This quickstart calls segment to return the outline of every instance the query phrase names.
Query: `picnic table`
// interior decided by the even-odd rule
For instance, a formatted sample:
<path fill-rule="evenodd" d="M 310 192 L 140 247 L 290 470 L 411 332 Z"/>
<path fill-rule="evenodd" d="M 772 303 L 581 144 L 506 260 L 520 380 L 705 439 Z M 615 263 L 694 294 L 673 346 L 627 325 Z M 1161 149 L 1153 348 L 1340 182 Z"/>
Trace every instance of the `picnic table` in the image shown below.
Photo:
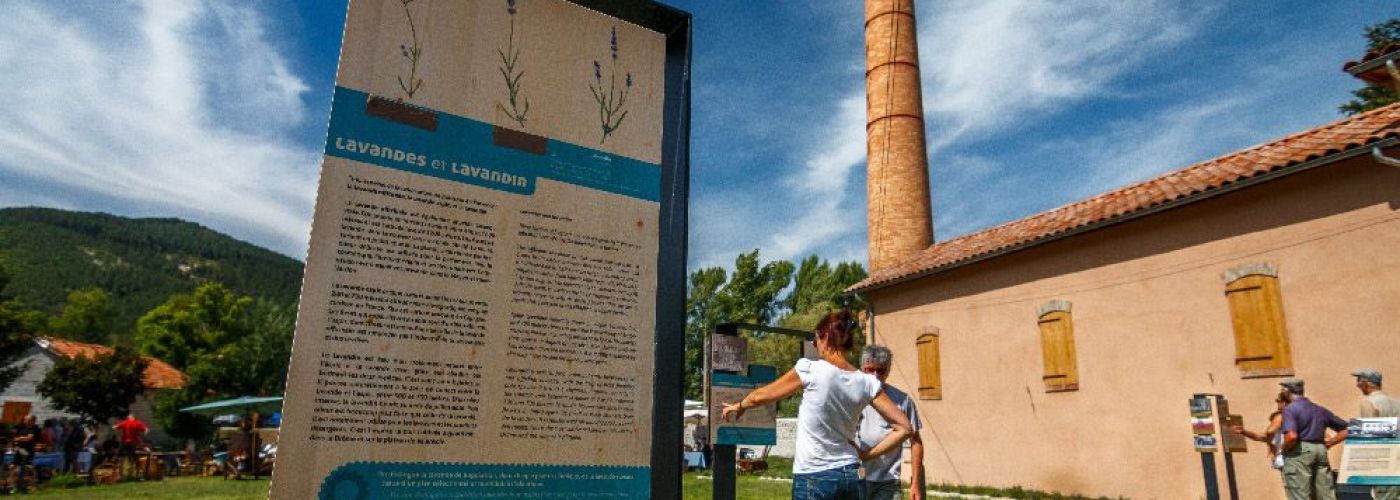
<path fill-rule="evenodd" d="M 704 469 L 708 468 L 704 456 L 703 452 L 697 451 L 686 451 L 683 455 L 687 468 L 693 469 L 695 468 Z"/>
<path fill-rule="evenodd" d="M 33 460 L 31 465 L 36 468 L 60 469 L 63 464 L 63 454 L 58 452 L 51 453 L 35 453 Z M 6 451 L 3 456 L 3 465 L 9 466 L 13 463 L 15 454 L 11 451 Z"/>

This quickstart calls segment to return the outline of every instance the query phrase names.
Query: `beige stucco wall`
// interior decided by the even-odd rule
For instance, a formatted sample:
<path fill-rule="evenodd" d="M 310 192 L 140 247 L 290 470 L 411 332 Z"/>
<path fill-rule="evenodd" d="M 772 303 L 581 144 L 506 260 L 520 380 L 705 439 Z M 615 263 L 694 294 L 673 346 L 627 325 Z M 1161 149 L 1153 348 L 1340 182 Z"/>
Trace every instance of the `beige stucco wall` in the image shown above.
<path fill-rule="evenodd" d="M 876 339 L 894 348 L 897 360 L 890 382 L 912 394 L 918 383 L 914 338 L 928 326 L 941 331 L 943 400 L 920 402 L 929 482 L 1010 486 L 1137 498 L 1202 498 L 1202 463 L 1192 447 L 1186 400 L 1195 392 L 1224 393 L 1250 429 L 1262 430 L 1280 379 L 1243 379 L 1233 364 L 1233 333 L 1221 273 L 1237 264 L 1266 261 L 1277 265 L 1296 374 L 1307 379 L 1309 396 L 1346 418 L 1355 415 L 1359 395 L 1348 372 L 1359 367 L 1377 367 L 1390 377 L 1396 394 L 1400 389 L 1400 171 L 1362 158 L 1305 172 L 1169 211 L 867 294 L 876 310 Z M 1043 371 L 1036 308 L 1052 298 L 1072 301 L 1080 390 L 1047 394 L 1041 381 Z M 1252 442 L 1249 454 L 1236 455 L 1242 499 L 1281 498 L 1279 475 L 1267 466 L 1263 446 Z M 1222 489 L 1225 471 L 1217 454 Z"/>

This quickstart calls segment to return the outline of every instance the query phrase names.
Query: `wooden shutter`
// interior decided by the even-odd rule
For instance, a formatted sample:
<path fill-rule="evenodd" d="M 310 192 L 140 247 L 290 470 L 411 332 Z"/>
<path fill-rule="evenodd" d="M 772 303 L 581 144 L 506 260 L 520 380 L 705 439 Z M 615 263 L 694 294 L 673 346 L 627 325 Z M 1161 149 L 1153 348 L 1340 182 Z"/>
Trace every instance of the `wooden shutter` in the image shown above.
<path fill-rule="evenodd" d="M 1288 376 L 1293 374 L 1290 349 L 1287 339 L 1278 281 L 1276 277 L 1256 274 L 1242 277 L 1226 285 L 1226 295 L 1231 313 L 1236 347 L 1235 362 L 1245 378 Z"/>
<path fill-rule="evenodd" d="M 1043 378 L 1047 392 L 1073 391 L 1078 389 L 1078 378 L 1071 316 L 1068 311 L 1052 311 L 1044 314 L 1039 318 L 1045 373 Z"/>
<path fill-rule="evenodd" d="M 919 398 L 927 400 L 941 400 L 941 378 L 939 354 L 940 346 L 938 334 L 925 334 L 918 337 L 916 344 L 919 365 Z"/>
<path fill-rule="evenodd" d="M 13 424 L 21 423 L 22 419 L 29 414 L 32 406 L 31 402 L 8 401 L 4 401 L 2 413 L 0 413 L 0 423 Z"/>

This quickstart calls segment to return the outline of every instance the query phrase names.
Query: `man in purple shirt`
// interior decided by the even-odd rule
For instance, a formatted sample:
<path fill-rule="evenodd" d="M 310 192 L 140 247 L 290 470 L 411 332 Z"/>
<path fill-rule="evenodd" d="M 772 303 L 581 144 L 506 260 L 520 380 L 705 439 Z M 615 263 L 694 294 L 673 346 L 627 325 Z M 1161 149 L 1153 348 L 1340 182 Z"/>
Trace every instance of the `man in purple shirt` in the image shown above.
<path fill-rule="evenodd" d="M 1336 500 L 1334 480 L 1328 456 L 1327 449 L 1343 441 L 1346 436 L 1347 423 L 1336 416 L 1330 411 L 1304 397 L 1304 381 L 1296 378 L 1289 378 L 1279 382 L 1290 402 L 1283 410 L 1283 422 L 1280 431 L 1284 436 L 1282 448 L 1285 459 L 1283 473 L 1285 492 L 1290 500 Z M 1326 438 L 1326 431 L 1330 427 L 1335 433 L 1331 439 Z"/>

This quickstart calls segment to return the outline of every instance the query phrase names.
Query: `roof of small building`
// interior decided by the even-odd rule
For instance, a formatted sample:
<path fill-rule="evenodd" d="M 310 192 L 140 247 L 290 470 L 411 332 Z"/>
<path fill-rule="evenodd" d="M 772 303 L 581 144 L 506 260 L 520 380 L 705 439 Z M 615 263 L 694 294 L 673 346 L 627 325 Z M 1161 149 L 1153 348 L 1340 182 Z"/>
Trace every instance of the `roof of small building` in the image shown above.
<path fill-rule="evenodd" d="M 1174 206 L 1207 198 L 1230 186 L 1261 175 L 1315 166 L 1314 160 L 1339 157 L 1344 153 L 1354 154 L 1379 141 L 1400 137 L 1400 104 L 1393 104 L 1309 130 L 1203 162 L 1138 183 L 1004 224 L 936 244 L 891 266 L 873 271 L 869 277 L 849 288 L 847 292 L 862 292 L 893 285 L 986 258 L 1027 248 L 1069 233 L 1093 229 L 1102 224 L 1133 218 L 1170 204 Z"/>
<path fill-rule="evenodd" d="M 1400 43 L 1392 43 L 1380 48 L 1366 52 L 1360 60 L 1349 61 L 1343 65 L 1343 70 L 1362 80 L 1372 84 L 1385 84 L 1391 77 L 1386 70 L 1385 66 L 1386 62 L 1400 59 Z"/>
<path fill-rule="evenodd" d="M 161 360 L 153 357 L 145 356 L 148 364 L 143 377 L 143 381 L 146 387 L 153 389 L 178 389 L 183 387 L 187 381 L 187 376 L 181 371 Z M 87 357 L 92 358 L 114 352 L 112 348 L 100 345 L 84 343 L 50 337 L 39 337 L 35 341 L 40 347 L 58 355 L 68 358 Z"/>

